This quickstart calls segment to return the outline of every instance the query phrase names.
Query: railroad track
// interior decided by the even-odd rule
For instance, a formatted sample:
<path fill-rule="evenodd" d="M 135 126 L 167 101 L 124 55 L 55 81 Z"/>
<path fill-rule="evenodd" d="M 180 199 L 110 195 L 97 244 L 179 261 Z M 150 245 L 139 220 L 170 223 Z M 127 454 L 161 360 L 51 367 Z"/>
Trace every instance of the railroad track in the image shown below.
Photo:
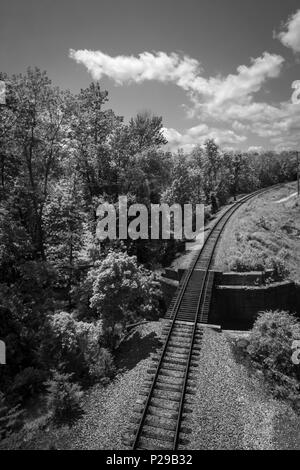
<path fill-rule="evenodd" d="M 226 224 L 239 207 L 250 199 L 275 187 L 271 188 L 260 190 L 244 197 L 228 208 L 216 222 L 206 237 L 202 249 L 196 252 L 189 268 L 184 274 L 166 315 L 168 321 L 163 329 L 164 343 L 162 350 L 153 356 L 153 367 L 148 371 L 149 378 L 144 385 L 139 402 L 135 408 L 136 414 L 133 420 L 133 426 L 123 442 L 132 449 L 169 450 L 176 450 L 180 444 L 188 444 L 188 414 L 192 412 L 193 395 L 196 391 L 194 380 L 196 376 L 203 332 L 203 324 L 207 323 L 208 319 L 214 280 L 214 273 L 212 269 L 216 248 Z"/>

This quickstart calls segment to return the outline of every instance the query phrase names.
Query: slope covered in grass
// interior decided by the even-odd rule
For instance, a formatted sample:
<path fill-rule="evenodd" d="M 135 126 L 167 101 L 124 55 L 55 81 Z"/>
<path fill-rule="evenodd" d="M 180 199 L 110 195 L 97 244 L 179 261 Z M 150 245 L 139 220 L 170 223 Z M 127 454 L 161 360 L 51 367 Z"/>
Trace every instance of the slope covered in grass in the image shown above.
<path fill-rule="evenodd" d="M 300 200 L 295 195 L 296 183 L 290 183 L 275 189 L 251 200 L 241 207 L 226 227 L 219 246 L 215 262 L 215 267 L 224 271 L 244 271 L 261 270 L 267 268 L 275 268 L 278 272 L 279 277 L 287 277 L 300 282 Z"/>

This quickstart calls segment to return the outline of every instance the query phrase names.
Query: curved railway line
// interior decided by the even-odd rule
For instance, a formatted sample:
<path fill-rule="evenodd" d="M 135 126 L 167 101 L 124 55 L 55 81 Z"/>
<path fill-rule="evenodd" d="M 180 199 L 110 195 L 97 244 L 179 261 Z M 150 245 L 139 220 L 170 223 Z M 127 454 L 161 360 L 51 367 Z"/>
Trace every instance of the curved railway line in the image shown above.
<path fill-rule="evenodd" d="M 195 391 L 194 380 L 201 348 L 201 342 L 203 331 L 203 324 L 208 323 L 208 319 L 214 279 L 213 265 L 215 252 L 222 233 L 231 216 L 247 201 L 260 194 L 268 191 L 272 188 L 259 190 L 242 198 L 228 208 L 216 222 L 206 237 L 201 250 L 195 254 L 189 269 L 185 271 L 173 300 L 170 305 L 166 317 L 169 321 L 165 326 L 163 332 L 165 338 L 162 350 L 153 357 L 153 367 L 149 371 L 149 377 L 142 392 L 140 401 L 135 410 L 137 412 L 133 427 L 126 439 L 126 443 L 131 449 L 170 450 L 176 450 L 180 444 L 186 444 L 188 440 L 188 414 L 192 412 L 193 395 Z"/>

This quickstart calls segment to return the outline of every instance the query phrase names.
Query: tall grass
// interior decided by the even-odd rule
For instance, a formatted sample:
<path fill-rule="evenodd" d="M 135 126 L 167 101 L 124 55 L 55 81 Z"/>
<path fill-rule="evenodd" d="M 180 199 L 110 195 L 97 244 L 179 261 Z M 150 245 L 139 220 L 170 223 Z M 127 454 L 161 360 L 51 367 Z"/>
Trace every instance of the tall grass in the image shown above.
<path fill-rule="evenodd" d="M 229 223 L 222 238 L 216 258 L 215 266 L 224 271 L 233 271 L 242 272 L 273 269 L 276 279 L 283 279 L 289 277 L 300 282 L 300 219 L 299 202 L 295 198 L 283 203 L 276 202 L 295 190 L 295 184 L 289 184 L 283 188 L 277 189 L 261 196 L 241 207 L 236 216 Z"/>

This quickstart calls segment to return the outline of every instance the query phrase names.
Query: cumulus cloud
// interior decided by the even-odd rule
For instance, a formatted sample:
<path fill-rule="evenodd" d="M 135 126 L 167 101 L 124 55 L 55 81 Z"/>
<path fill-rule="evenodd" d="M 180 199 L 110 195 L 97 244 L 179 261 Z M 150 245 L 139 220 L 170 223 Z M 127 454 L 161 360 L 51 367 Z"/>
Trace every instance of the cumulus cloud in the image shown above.
<path fill-rule="evenodd" d="M 98 80 L 105 76 L 109 77 L 118 84 L 134 83 L 141 83 L 145 81 L 154 80 L 162 82 L 173 82 L 186 90 L 193 86 L 193 82 L 200 71 L 200 65 L 198 61 L 185 55 L 182 57 L 175 53 L 167 54 L 163 52 L 144 52 L 138 55 L 138 57 L 121 55 L 113 57 L 100 51 L 82 50 L 75 51 L 71 49 L 69 55 L 73 59 L 78 63 L 83 64 L 91 74 L 94 79 Z"/>
<path fill-rule="evenodd" d="M 264 52 L 262 56 L 251 60 L 250 66 L 242 65 L 237 68 L 237 73 L 222 77 L 205 78 L 201 76 L 201 69 L 200 64 L 197 60 L 185 55 L 181 56 L 176 53 L 167 54 L 163 52 L 142 52 L 138 57 L 121 55 L 113 57 L 100 51 L 80 50 L 75 51 L 70 49 L 70 57 L 78 63 L 83 64 L 91 74 L 94 79 L 101 79 L 104 75 L 110 78 L 118 84 L 135 83 L 141 83 L 145 81 L 154 80 L 165 83 L 173 83 L 190 93 L 191 98 L 195 104 L 203 101 L 209 106 L 218 106 L 232 100 L 242 100 L 257 92 L 268 78 L 278 77 L 284 60 L 281 56 Z"/>
<path fill-rule="evenodd" d="M 292 49 L 294 53 L 300 53 L 300 9 L 295 14 L 291 16 L 285 24 L 282 31 L 276 37 L 281 41 L 283 45 Z"/>
<path fill-rule="evenodd" d="M 264 151 L 262 150 L 264 150 L 262 146 L 252 146 L 248 147 L 248 148 L 247 152 L 252 153 L 260 153 Z"/>
<path fill-rule="evenodd" d="M 255 100 L 256 93 L 261 90 L 268 81 L 279 76 L 285 60 L 280 55 L 264 52 L 261 56 L 251 59 L 249 65 L 239 65 L 235 72 L 225 76 L 205 77 L 199 61 L 188 56 L 175 53 L 168 54 L 164 52 L 144 52 L 136 56 L 129 56 L 121 55 L 113 57 L 100 51 L 78 50 L 70 50 L 70 57 L 80 64 L 85 66 L 94 79 L 100 79 L 105 76 L 110 78 L 119 85 L 134 83 L 140 84 L 146 81 L 154 80 L 162 83 L 174 83 L 185 91 L 190 101 L 187 115 L 198 119 L 198 125 L 190 128 L 183 132 L 170 128 L 164 130 L 171 149 L 181 147 L 188 151 L 208 138 L 213 138 L 222 146 L 234 146 L 239 147 L 246 142 L 248 136 L 267 139 L 269 147 L 274 146 L 279 148 L 285 140 L 291 145 L 299 146 L 300 105 L 291 103 L 292 101 L 275 104 Z M 296 32 L 300 11 L 288 21 L 287 31 L 281 33 L 281 40 L 293 45 L 294 49 L 298 47 Z"/>
<path fill-rule="evenodd" d="M 164 134 L 168 141 L 168 145 L 171 150 L 175 150 L 180 148 L 187 152 L 191 151 L 196 145 L 203 145 L 207 139 L 214 139 L 218 145 L 226 146 L 234 144 L 234 145 L 238 145 L 245 141 L 248 137 L 236 134 L 235 132 L 229 129 L 220 129 L 212 127 L 208 127 L 205 123 L 192 127 L 181 133 L 172 128 L 164 128 Z"/>

